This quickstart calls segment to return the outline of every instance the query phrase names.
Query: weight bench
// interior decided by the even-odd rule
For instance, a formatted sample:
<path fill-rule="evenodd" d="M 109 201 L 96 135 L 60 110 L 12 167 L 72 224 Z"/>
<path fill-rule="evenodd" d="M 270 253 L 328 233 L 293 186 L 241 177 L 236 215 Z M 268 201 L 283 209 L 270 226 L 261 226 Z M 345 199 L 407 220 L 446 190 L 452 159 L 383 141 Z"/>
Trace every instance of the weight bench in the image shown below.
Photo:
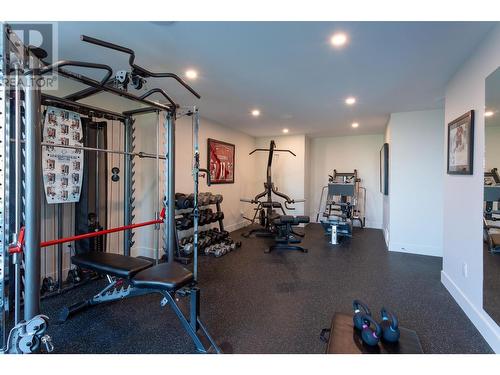
<path fill-rule="evenodd" d="M 297 233 L 292 228 L 302 223 L 308 224 L 311 219 L 307 216 L 300 216 L 282 215 L 272 221 L 277 230 L 277 234 L 274 239 L 276 243 L 268 248 L 265 252 L 268 253 L 274 250 L 298 250 L 305 253 L 309 250 L 295 244 L 302 242 L 300 238 L 305 235 Z"/>
<path fill-rule="evenodd" d="M 148 260 L 103 252 L 89 252 L 89 253 L 73 256 L 72 263 L 82 268 L 88 269 L 107 277 L 109 284 L 90 299 L 72 305 L 63 309 L 59 320 L 64 321 L 73 315 L 91 306 L 106 302 L 110 302 L 130 297 L 153 293 L 158 293 L 162 295 L 161 306 L 170 305 L 192 339 L 198 352 L 203 353 L 213 352 L 221 354 L 221 350 L 210 335 L 199 317 L 200 291 L 195 285 L 193 273 L 175 262 L 155 265 Z M 176 302 L 176 297 L 189 297 L 190 304 L 189 317 L 186 317 Z M 202 340 L 208 340 L 208 349 Z"/>

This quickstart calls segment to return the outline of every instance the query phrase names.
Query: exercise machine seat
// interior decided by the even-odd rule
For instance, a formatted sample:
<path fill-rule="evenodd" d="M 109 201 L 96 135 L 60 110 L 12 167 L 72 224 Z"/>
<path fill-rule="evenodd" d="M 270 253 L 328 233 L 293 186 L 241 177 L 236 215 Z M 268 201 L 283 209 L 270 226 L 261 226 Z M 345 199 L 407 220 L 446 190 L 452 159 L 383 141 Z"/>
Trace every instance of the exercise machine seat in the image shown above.
<path fill-rule="evenodd" d="M 302 223 L 309 223 L 310 219 L 309 216 L 299 216 L 285 215 L 281 215 L 280 217 L 274 220 L 274 224 L 279 225 L 284 225 L 288 224 L 293 225 L 298 225 Z"/>
<path fill-rule="evenodd" d="M 82 268 L 93 270 L 101 274 L 104 274 L 121 278 L 129 279 L 139 272 L 153 266 L 153 263 L 147 260 L 138 258 L 130 257 L 118 254 L 103 252 L 88 252 L 88 253 L 72 256 L 71 259 L 72 263 Z"/>
<path fill-rule="evenodd" d="M 186 269 L 176 262 L 170 263 L 163 263 L 144 270 L 135 275 L 131 281 L 132 285 L 138 288 L 150 289 L 167 290 L 169 291 L 178 289 L 188 284 L 194 280 L 194 277 L 192 272 Z"/>

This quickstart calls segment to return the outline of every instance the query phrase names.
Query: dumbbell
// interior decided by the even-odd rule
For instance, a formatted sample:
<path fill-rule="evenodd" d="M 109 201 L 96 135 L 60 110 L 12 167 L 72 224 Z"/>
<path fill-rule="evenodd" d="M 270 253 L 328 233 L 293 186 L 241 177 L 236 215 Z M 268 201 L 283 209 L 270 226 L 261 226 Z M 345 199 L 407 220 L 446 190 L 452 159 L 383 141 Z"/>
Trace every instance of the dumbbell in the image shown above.
<path fill-rule="evenodd" d="M 191 228 L 193 225 L 193 220 L 187 215 L 183 215 L 183 217 L 179 219 L 176 219 L 176 226 L 178 230 L 185 230 Z"/>
<path fill-rule="evenodd" d="M 182 247 L 182 251 L 186 254 L 188 255 L 192 253 L 194 249 L 194 247 L 193 243 L 187 243 Z"/>
<path fill-rule="evenodd" d="M 223 220 L 224 218 L 224 213 L 221 211 L 219 211 L 214 213 L 214 221 L 216 221 Z"/>
<path fill-rule="evenodd" d="M 209 194 L 211 193 L 199 193 L 198 196 L 198 204 L 201 206 L 205 206 L 209 204 L 210 202 L 210 198 Z"/>
<path fill-rule="evenodd" d="M 56 284 L 54 280 L 51 276 L 48 276 L 43 279 L 40 293 L 42 294 L 49 293 L 53 292 L 56 288 Z"/>
<path fill-rule="evenodd" d="M 204 210 L 203 210 L 199 212 L 198 224 L 201 226 L 205 225 L 206 223 L 206 218 Z"/>
<path fill-rule="evenodd" d="M 209 198 L 209 203 L 211 204 L 215 204 L 216 202 L 216 196 L 210 193 Z"/>
<path fill-rule="evenodd" d="M 207 247 L 204 251 L 208 256 L 209 254 L 213 254 L 215 257 L 219 257 L 225 254 L 227 251 L 225 248 L 218 245 L 215 245 Z"/>
<path fill-rule="evenodd" d="M 199 245 L 202 249 L 203 248 L 210 246 L 212 243 L 212 238 L 208 236 L 205 236 L 200 240 Z"/>
<path fill-rule="evenodd" d="M 181 246 L 184 246 L 190 243 L 193 243 L 193 236 L 189 236 L 182 238 L 179 242 Z"/>
<path fill-rule="evenodd" d="M 211 223 L 213 218 L 214 213 L 213 213 L 212 209 L 205 209 L 200 211 L 200 225 L 203 225 Z"/>
<path fill-rule="evenodd" d="M 177 209 L 186 209 L 192 207 L 192 200 L 189 199 L 189 197 L 182 193 L 176 193 L 175 196 L 175 204 Z"/>

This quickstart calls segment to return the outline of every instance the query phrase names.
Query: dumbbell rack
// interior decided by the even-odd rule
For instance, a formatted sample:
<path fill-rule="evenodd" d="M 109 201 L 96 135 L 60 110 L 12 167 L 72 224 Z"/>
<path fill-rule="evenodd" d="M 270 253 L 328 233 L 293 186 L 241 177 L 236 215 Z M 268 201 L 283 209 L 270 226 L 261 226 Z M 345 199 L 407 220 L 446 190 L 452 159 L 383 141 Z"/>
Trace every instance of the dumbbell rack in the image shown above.
<path fill-rule="evenodd" d="M 215 221 L 201 225 L 202 226 L 218 223 L 218 229 L 221 234 L 225 231 L 224 227 L 223 218 L 224 218 L 223 213 L 221 206 L 221 202 L 219 201 L 213 203 L 207 203 L 199 206 L 200 211 L 207 209 L 211 206 L 215 205 L 216 209 L 215 213 L 219 215 L 219 220 Z M 176 227 L 176 232 L 177 254 L 181 254 L 181 249 L 182 247 L 180 243 L 182 238 L 187 237 L 178 232 L 185 232 L 191 229 L 191 227 L 184 229 L 180 229 Z M 187 208 L 185 209 L 176 209 L 176 216 L 179 214 L 193 213 L 194 209 L 192 208 Z M 184 263 L 187 263 L 189 258 L 184 257 L 178 255 L 178 260 Z M 229 235 L 219 241 L 220 242 L 231 240 Z M 205 255 L 203 251 L 198 252 L 200 253 L 198 254 Z M 201 230 L 200 234 L 205 232 L 207 230 Z M 200 247 L 200 250 L 204 249 Z"/>

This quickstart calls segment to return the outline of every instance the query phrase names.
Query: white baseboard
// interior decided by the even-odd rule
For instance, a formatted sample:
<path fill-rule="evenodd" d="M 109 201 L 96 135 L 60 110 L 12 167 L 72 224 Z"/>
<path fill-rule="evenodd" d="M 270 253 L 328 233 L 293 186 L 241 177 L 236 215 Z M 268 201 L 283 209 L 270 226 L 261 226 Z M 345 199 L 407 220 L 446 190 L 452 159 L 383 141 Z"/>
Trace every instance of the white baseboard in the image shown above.
<path fill-rule="evenodd" d="M 247 220 L 244 219 L 240 221 L 229 225 L 225 225 L 224 227 L 228 232 L 232 232 L 247 226 L 251 223 Z"/>
<path fill-rule="evenodd" d="M 462 291 L 444 271 L 441 271 L 441 281 L 448 291 L 478 330 L 483 337 L 491 347 L 495 353 L 500 353 L 500 328 L 486 312 L 481 308 L 476 307 L 467 297 Z"/>
<path fill-rule="evenodd" d="M 388 228 L 385 228 L 383 229 L 385 242 L 386 244 L 388 250 L 389 248 L 390 238 L 390 234 Z"/>
<path fill-rule="evenodd" d="M 377 221 L 365 220 L 365 227 L 367 228 L 378 229 L 382 229 L 382 223 Z"/>
<path fill-rule="evenodd" d="M 442 250 L 440 247 L 414 244 L 402 243 L 392 242 L 390 241 L 388 245 L 389 252 L 390 251 L 406 253 L 422 255 L 442 257 Z"/>

